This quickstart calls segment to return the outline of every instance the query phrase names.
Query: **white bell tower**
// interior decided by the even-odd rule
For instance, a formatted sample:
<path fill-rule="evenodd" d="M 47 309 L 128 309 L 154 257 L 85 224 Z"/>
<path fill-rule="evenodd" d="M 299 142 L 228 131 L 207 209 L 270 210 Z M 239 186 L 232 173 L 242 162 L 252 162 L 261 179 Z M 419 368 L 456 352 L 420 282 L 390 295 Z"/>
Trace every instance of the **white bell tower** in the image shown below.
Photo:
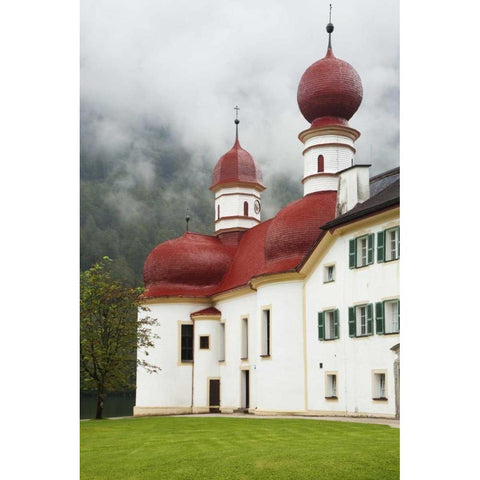
<path fill-rule="evenodd" d="M 211 189 L 215 194 L 215 235 L 222 236 L 235 232 L 237 236 L 245 231 L 261 222 L 261 193 L 265 188 L 262 183 L 262 175 L 260 170 L 249 153 L 240 146 L 238 136 L 238 107 L 234 107 L 237 113 L 235 121 L 236 129 L 235 143 L 232 148 L 219 159 L 214 169 Z"/>

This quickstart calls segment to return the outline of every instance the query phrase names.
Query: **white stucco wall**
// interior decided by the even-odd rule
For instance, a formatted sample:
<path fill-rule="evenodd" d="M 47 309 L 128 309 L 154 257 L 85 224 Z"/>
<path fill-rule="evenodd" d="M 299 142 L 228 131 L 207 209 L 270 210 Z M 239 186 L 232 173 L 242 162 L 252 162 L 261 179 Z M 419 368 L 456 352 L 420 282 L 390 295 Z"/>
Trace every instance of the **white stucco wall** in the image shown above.
<path fill-rule="evenodd" d="M 309 410 L 383 415 L 384 414 L 395 415 L 395 397 L 393 367 L 395 354 L 389 349 L 400 341 L 399 334 L 379 335 L 375 333 L 375 307 L 374 310 L 373 325 L 374 335 L 366 337 L 350 338 L 348 328 L 348 306 L 378 302 L 399 297 L 399 260 L 377 263 L 375 245 L 375 262 L 365 267 L 353 269 L 349 269 L 348 251 L 350 239 L 368 233 L 375 233 L 398 224 L 398 219 L 364 229 L 353 231 L 337 239 L 308 279 L 306 283 L 306 311 L 308 346 L 308 387 L 309 391 L 308 406 Z M 323 341 L 318 340 L 318 312 L 339 308 L 340 339 Z M 372 400 L 372 370 L 386 370 L 387 401 Z M 338 400 L 325 400 L 325 372 L 337 372 L 337 382 Z M 324 265 L 335 265 L 335 282 L 324 283 Z"/>
<path fill-rule="evenodd" d="M 181 342 L 180 335 L 181 330 L 179 326 L 181 322 L 192 323 L 190 317 L 191 313 L 205 308 L 205 304 L 197 303 L 163 303 L 150 305 L 150 312 L 140 312 L 139 316 L 147 315 L 158 320 L 159 325 L 154 331 L 160 338 L 156 339 L 154 348 L 149 349 L 149 354 L 146 358 L 140 350 L 138 354 L 139 358 L 145 358 L 149 363 L 159 366 L 162 370 L 155 374 L 149 374 L 142 368 L 137 368 L 137 381 L 136 406 L 145 407 L 191 407 L 192 377 L 192 364 L 181 364 L 179 347 Z"/>
<path fill-rule="evenodd" d="M 305 389 L 304 374 L 303 339 L 303 281 L 288 281 L 259 286 L 257 293 L 257 308 L 254 325 L 256 352 L 255 360 L 256 368 L 252 377 L 252 408 L 262 411 L 304 411 L 305 407 L 304 394 Z M 271 357 L 262 359 L 259 355 L 261 345 L 261 309 L 271 306 Z"/>

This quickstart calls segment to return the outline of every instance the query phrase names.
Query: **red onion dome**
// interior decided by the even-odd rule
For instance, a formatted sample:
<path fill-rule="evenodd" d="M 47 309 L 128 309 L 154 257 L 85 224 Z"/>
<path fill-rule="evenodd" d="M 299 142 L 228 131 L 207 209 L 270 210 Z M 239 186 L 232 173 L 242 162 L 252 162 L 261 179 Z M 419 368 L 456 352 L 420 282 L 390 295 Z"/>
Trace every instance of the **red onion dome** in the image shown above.
<path fill-rule="evenodd" d="M 223 245 L 218 238 L 194 233 L 187 232 L 182 236 L 176 239 L 164 242 L 153 249 L 148 256 L 144 265 L 143 274 L 146 291 L 145 296 L 149 297 L 165 295 L 187 295 L 206 294 L 221 281 L 230 264 L 232 256 L 232 249 Z"/>
<path fill-rule="evenodd" d="M 307 195 L 301 199 L 293 202 L 282 209 L 274 218 L 269 228 L 265 242 L 265 258 L 270 269 L 276 265 L 287 268 L 293 268 L 303 259 L 321 233 L 320 226 L 335 218 L 336 200 L 336 191 L 323 191 Z"/>
<path fill-rule="evenodd" d="M 361 103 L 363 95 L 363 90 L 361 80 L 355 69 L 348 63 L 335 57 L 331 48 L 329 46 L 326 56 L 313 64 L 304 72 L 299 84 L 297 94 L 297 101 L 301 112 L 307 121 L 316 126 L 324 123 L 321 117 L 329 117 L 329 124 L 335 124 L 348 125 L 348 120 L 354 115 Z"/>
<path fill-rule="evenodd" d="M 237 138 L 232 148 L 219 159 L 214 169 L 212 177 L 212 184 L 210 189 L 213 189 L 219 185 L 227 183 L 236 183 L 238 182 L 258 185 L 262 190 L 265 188 L 262 184 L 262 175 L 261 171 L 254 161 L 250 153 L 245 150 L 241 147 Z"/>

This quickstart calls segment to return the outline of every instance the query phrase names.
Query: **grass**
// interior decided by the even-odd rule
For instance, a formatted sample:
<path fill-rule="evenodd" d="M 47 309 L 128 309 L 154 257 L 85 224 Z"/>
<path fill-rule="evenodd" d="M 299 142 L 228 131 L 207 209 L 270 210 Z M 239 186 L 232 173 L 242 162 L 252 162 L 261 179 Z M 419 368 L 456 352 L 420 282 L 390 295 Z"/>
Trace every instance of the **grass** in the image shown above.
<path fill-rule="evenodd" d="M 241 480 L 269 479 L 322 480 L 393 480 L 399 478 L 399 430 L 381 425 L 301 419 L 263 419 L 208 417 L 148 417 L 81 422 L 80 431 L 81 458 L 81 480 L 148 480 L 152 479 L 159 480 Z"/>

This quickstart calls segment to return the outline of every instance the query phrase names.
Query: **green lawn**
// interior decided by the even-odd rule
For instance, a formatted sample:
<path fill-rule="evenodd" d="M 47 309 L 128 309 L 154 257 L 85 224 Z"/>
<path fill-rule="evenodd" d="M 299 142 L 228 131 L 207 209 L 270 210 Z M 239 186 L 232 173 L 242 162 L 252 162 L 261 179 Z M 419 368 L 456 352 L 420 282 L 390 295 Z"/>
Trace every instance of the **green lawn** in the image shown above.
<path fill-rule="evenodd" d="M 324 480 L 391 480 L 399 478 L 399 430 L 381 425 L 301 419 L 258 419 L 252 418 L 188 417 L 157 417 L 83 421 L 80 426 L 81 442 L 81 479 L 170 480 L 204 479 L 213 480 L 259 479 Z"/>

